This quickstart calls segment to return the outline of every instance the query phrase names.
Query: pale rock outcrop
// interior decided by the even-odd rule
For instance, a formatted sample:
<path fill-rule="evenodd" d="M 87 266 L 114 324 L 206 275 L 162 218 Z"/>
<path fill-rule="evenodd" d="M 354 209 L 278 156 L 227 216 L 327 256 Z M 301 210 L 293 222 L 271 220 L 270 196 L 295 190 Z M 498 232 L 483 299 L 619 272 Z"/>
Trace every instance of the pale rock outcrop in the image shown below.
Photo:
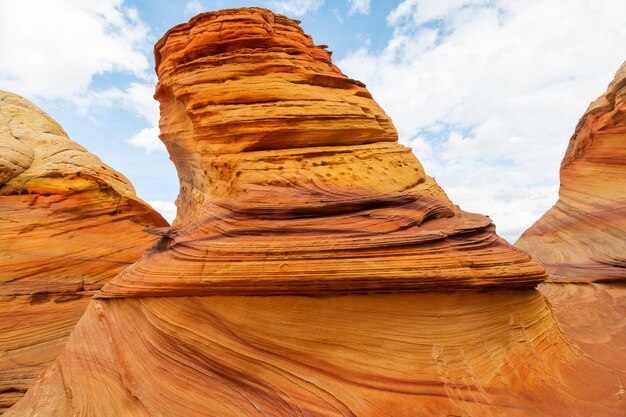
<path fill-rule="evenodd" d="M 167 226 L 167 222 L 156 212 L 137 197 L 129 181 L 70 139 L 56 122 L 27 100 L 14 94 L 0 91 L 0 412 L 22 396 L 35 376 L 60 353 L 71 330 L 88 305 L 88 300 L 103 284 L 140 257 L 143 251 L 154 242 L 154 237 L 142 230 L 147 227 Z"/>

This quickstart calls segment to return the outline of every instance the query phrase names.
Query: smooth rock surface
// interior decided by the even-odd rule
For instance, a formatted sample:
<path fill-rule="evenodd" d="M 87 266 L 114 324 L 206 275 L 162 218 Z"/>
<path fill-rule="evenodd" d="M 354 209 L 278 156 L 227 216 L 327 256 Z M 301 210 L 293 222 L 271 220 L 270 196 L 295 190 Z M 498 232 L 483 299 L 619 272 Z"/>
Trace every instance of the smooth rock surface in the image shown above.
<path fill-rule="evenodd" d="M 263 297 L 257 296 L 164 297 L 94 300 L 72 335 L 66 351 L 8 416 L 213 416 L 228 417 L 259 416 L 357 416 L 368 417 L 465 416 L 623 416 L 626 408 L 618 393 L 621 374 L 587 356 L 563 335 L 542 295 L 536 290 L 499 290 L 486 292 L 470 291 L 435 293 L 346 295 L 322 297 L 286 296 Z"/>
<path fill-rule="evenodd" d="M 134 189 L 128 180 L 71 140 L 57 123 L 27 100 L 14 94 L 0 91 L 0 398 L 0 412 L 22 396 L 35 376 L 59 355 L 71 330 L 86 308 L 89 297 L 107 281 L 140 257 L 144 251 L 156 238 L 142 230 L 147 227 L 168 226 L 163 218 L 135 195 Z"/>
<path fill-rule="evenodd" d="M 525 250 L 545 266 L 552 280 L 582 282 L 626 280 L 626 62 L 619 70 L 605 93 L 592 103 L 579 122 L 562 162 L 560 171 L 561 183 L 558 202 L 521 236 L 516 245 Z"/>
<path fill-rule="evenodd" d="M 162 238 L 144 257 L 107 284 L 90 304 L 59 359 L 41 375 L 26 397 L 10 410 L 8 416 L 325 416 L 624 416 L 626 406 L 615 385 L 625 374 L 588 356 L 563 333 L 543 295 L 533 287 L 544 280 L 545 272 L 527 254 L 498 238 L 489 219 L 455 207 L 408 149 L 396 143 L 395 129 L 361 83 L 343 77 L 323 48 L 316 48 L 294 21 L 264 9 L 248 8 L 202 14 L 168 32 L 155 48 L 159 84 L 155 95 L 161 103 L 161 136 L 177 167 L 181 183 L 178 216 L 172 227 L 151 230 Z"/>

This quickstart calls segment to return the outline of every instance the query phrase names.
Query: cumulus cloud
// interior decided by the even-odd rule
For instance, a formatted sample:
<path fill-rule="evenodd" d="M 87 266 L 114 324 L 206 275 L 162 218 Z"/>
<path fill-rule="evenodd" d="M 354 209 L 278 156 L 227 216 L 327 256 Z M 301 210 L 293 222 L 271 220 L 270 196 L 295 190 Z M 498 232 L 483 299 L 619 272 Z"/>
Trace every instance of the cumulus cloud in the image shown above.
<path fill-rule="evenodd" d="M 159 133 L 159 103 L 153 98 L 154 88 L 153 84 L 136 83 L 132 83 L 124 92 L 122 96 L 123 105 L 141 115 L 144 119 L 148 126 L 133 136 L 127 141 L 133 146 L 144 149 L 149 153 L 156 151 L 165 151 L 165 147 L 158 137 Z"/>
<path fill-rule="evenodd" d="M 158 104 L 152 99 L 154 76 L 149 74 L 149 61 L 145 51 L 149 50 L 148 26 L 139 18 L 136 8 L 128 6 L 121 0 L 24 0 L 12 2 L 0 0 L 0 88 L 15 92 L 30 98 L 39 97 L 71 103 L 79 114 L 86 116 L 95 109 L 121 107 L 140 115 L 147 126 L 126 141 L 147 151 L 165 150 L 158 137 Z M 126 74 L 135 80 L 124 87 L 96 88 L 93 83 L 95 76 L 116 73 Z"/>
<path fill-rule="evenodd" d="M 0 1 L 0 84 L 3 88 L 29 97 L 38 96 L 50 99 L 76 97 L 88 90 L 94 76 L 108 72 L 122 72 L 141 77 L 148 68 L 148 60 L 141 50 L 147 40 L 148 28 L 139 18 L 136 9 L 124 5 L 122 0 L 58 0 L 54 1 L 36 0 Z"/>
<path fill-rule="evenodd" d="M 144 149 L 148 154 L 152 153 L 154 151 L 161 151 L 165 150 L 163 143 L 159 139 L 159 133 L 160 131 L 158 127 L 149 127 L 141 130 L 130 138 L 127 142 L 138 148 Z"/>
<path fill-rule="evenodd" d="M 529 0 L 405 0 L 386 17 L 394 32 L 383 51 L 372 51 L 366 46 L 351 53 L 338 64 L 350 76 L 364 81 L 395 122 L 403 142 L 412 146 L 429 173 L 437 178 L 452 199 L 464 209 L 492 215 L 500 234 L 512 241 L 556 201 L 558 186 L 558 167 L 577 121 L 591 101 L 601 94 L 626 56 L 626 30 L 623 18 L 626 13 L 626 3 L 601 0 L 594 2 L 571 0 L 565 8 L 560 0 L 533 1 Z"/>
<path fill-rule="evenodd" d="M 152 125 L 158 125 L 159 117 L 159 103 L 153 98 L 154 92 L 154 84 L 142 83 L 133 82 L 128 86 L 123 95 L 126 107 L 134 109 L 138 113 L 148 122 Z"/>
<path fill-rule="evenodd" d="M 370 11 L 371 4 L 371 0 L 349 0 L 350 6 L 349 14 L 353 14 L 358 13 L 367 15 Z"/>
<path fill-rule="evenodd" d="M 126 142 L 149 153 L 166 150 L 164 145 L 159 138 L 159 103 L 153 98 L 154 88 L 153 83 L 131 82 L 126 88 L 122 89 L 116 87 L 100 90 L 89 90 L 77 97 L 72 97 L 67 100 L 74 104 L 80 113 L 87 116 L 95 110 L 117 108 L 122 108 L 141 116 L 146 127 L 127 139 Z"/>
<path fill-rule="evenodd" d="M 269 7 L 279 13 L 285 14 L 288 16 L 302 16 L 310 12 L 316 11 L 324 2 L 324 0 L 271 0 L 267 3 Z"/>

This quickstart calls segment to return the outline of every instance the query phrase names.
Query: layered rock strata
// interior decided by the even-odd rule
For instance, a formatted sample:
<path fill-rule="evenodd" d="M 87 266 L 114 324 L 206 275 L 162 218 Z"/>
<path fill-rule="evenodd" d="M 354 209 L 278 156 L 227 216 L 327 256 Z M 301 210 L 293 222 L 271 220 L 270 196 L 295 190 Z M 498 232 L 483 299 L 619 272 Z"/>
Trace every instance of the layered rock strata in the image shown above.
<path fill-rule="evenodd" d="M 558 202 L 521 236 L 516 245 L 526 250 L 543 263 L 550 273 L 549 282 L 540 285 L 540 290 L 549 301 L 564 334 L 579 347 L 583 353 L 606 366 L 624 373 L 626 369 L 623 359 L 626 355 L 626 291 L 624 284 L 626 275 L 626 63 L 619 70 L 605 93 L 592 103 L 579 122 L 571 139 L 561 166 L 561 183 Z M 622 401 L 626 400 L 625 380 L 622 376 L 612 384 L 616 397 Z"/>
<path fill-rule="evenodd" d="M 71 330 L 87 306 L 89 297 L 107 281 L 140 257 L 146 247 L 150 246 L 155 237 L 142 231 L 147 227 L 168 226 L 162 217 L 136 196 L 128 180 L 71 140 L 57 123 L 27 100 L 11 93 L 0 92 L 0 399 L 0 412 L 22 396 L 35 376 L 60 353 Z"/>
<path fill-rule="evenodd" d="M 94 300 L 72 335 L 66 351 L 8 415 L 11 416 L 233 416 L 361 416 L 365 417 L 466 416 L 623 416 L 626 409 L 619 395 L 619 382 L 624 375 L 592 360 L 564 337 L 543 297 L 535 290 L 497 290 L 488 292 L 464 291 L 444 293 L 380 294 L 315 297 L 291 296 L 260 297 L 252 296 L 161 297 Z"/>
<path fill-rule="evenodd" d="M 536 259 L 542 262 L 554 280 L 584 281 L 626 281 L 626 62 L 619 70 L 605 93 L 592 103 L 579 122 L 569 144 L 560 169 L 561 184 L 557 203 L 520 237 L 516 245 L 527 251 Z"/>
<path fill-rule="evenodd" d="M 204 14 L 170 30 L 155 46 L 155 60 L 159 81 L 155 96 L 161 103 L 161 136 L 178 170 L 181 188 L 177 203 L 179 215 L 171 229 L 158 231 L 164 236 L 149 260 L 127 270 L 101 292 L 101 297 L 185 295 L 301 294 L 477 288 L 532 288 L 545 277 L 543 270 L 525 254 L 497 237 L 489 217 L 463 212 L 453 205 L 407 147 L 398 144 L 395 127 L 361 82 L 345 77 L 331 61 L 329 52 L 318 46 L 291 19 L 258 9 Z"/>
<path fill-rule="evenodd" d="M 545 278 L 544 270 L 523 253 L 496 236 L 489 218 L 456 208 L 407 148 L 397 144 L 395 129 L 361 83 L 344 77 L 323 48 L 316 47 L 295 21 L 263 9 L 252 8 L 206 13 L 170 30 L 155 46 L 162 137 L 178 169 L 181 185 L 178 216 L 172 228 L 154 228 L 162 237 L 146 256 L 105 285 L 76 327 L 63 354 L 40 378 L 24 399 L 8 412 L 10 416 L 369 416 L 425 416 L 458 415 L 505 416 L 622 415 L 626 409 L 613 388 L 623 374 L 589 358 L 561 332 L 544 297 L 533 287 Z"/>

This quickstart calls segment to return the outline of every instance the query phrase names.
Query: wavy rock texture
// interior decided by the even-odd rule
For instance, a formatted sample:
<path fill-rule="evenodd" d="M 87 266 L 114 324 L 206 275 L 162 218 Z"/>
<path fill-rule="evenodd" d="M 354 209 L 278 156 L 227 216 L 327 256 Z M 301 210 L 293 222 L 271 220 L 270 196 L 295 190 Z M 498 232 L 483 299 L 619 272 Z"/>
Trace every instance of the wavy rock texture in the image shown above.
<path fill-rule="evenodd" d="M 330 60 L 330 54 L 311 40 L 294 21 L 260 8 L 203 14 L 170 30 L 155 46 L 155 61 L 159 80 L 155 97 L 161 102 L 161 136 L 177 168 L 182 186 L 178 200 L 179 215 L 172 229 L 159 231 L 164 237 L 150 259 L 129 269 L 104 288 L 101 297 L 164 295 L 191 295 L 296 294 L 474 288 L 532 288 L 546 277 L 544 271 L 526 255 L 495 235 L 491 221 L 485 216 L 466 213 L 453 205 L 407 147 L 398 144 L 396 128 L 360 82 L 346 78 Z"/>
<path fill-rule="evenodd" d="M 27 100 L 16 95 L 0 91 L 0 248 L 0 386 L 0 411 L 12 404 L 23 395 L 29 384 L 42 369 L 53 361 L 61 352 L 69 333 L 88 305 L 88 298 L 107 281 L 140 257 L 145 248 L 154 241 L 154 237 L 142 231 L 145 227 L 167 226 L 162 217 L 136 196 L 128 180 L 102 163 L 99 159 L 71 140 L 57 123 Z"/>
<path fill-rule="evenodd" d="M 580 348 L 584 354 L 610 369 L 618 370 L 622 375 L 618 381 L 608 382 L 621 402 L 626 401 L 625 373 L 626 341 L 626 254 L 626 62 L 618 71 L 614 80 L 610 83 L 606 93 L 592 103 L 577 125 L 561 166 L 561 183 L 558 202 L 521 236 L 516 245 L 526 250 L 545 265 L 550 274 L 549 282 L 540 285 L 540 290 L 549 301 L 565 335 Z"/>
<path fill-rule="evenodd" d="M 619 382 L 625 376 L 589 359 L 562 335 L 543 297 L 535 290 L 496 291 L 486 292 L 471 291 L 380 295 L 241 297 L 168 297 L 94 300 L 69 340 L 67 350 L 8 415 L 13 416 L 223 416 L 361 416 L 365 417 L 466 416 L 623 416 L 626 408 L 619 395 Z"/>
<path fill-rule="evenodd" d="M 626 286 L 614 283 L 608 284 L 586 283 L 578 284 L 549 282 L 539 286 L 540 291 L 544 294 L 549 301 L 560 325 L 565 334 L 573 341 L 590 357 L 614 369 L 619 370 L 622 374 L 626 372 L 626 313 Z M 626 394 L 624 385 L 626 378 L 615 382 L 616 392 L 620 393 L 622 400 L 626 401 Z"/>
<path fill-rule="evenodd" d="M 624 373 L 592 360 L 563 334 L 542 294 L 532 288 L 546 277 L 542 267 L 495 235 L 489 218 L 464 212 L 452 204 L 407 148 L 397 144 L 394 127 L 360 82 L 343 77 L 323 48 L 316 47 L 294 21 L 259 8 L 204 13 L 172 29 L 155 45 L 162 137 L 177 167 L 181 183 L 178 216 L 172 228 L 154 228 L 162 239 L 138 262 L 110 281 L 90 304 L 59 359 L 38 380 L 26 397 L 9 411 L 8 416 L 368 416 L 622 416 L 626 409 L 616 387 Z"/>
<path fill-rule="evenodd" d="M 561 183 L 558 202 L 521 236 L 516 245 L 527 251 L 536 259 L 542 262 L 553 280 L 586 281 L 626 280 L 626 62 L 618 71 L 615 78 L 610 84 L 606 93 L 592 103 L 578 124 L 561 165 Z"/>

